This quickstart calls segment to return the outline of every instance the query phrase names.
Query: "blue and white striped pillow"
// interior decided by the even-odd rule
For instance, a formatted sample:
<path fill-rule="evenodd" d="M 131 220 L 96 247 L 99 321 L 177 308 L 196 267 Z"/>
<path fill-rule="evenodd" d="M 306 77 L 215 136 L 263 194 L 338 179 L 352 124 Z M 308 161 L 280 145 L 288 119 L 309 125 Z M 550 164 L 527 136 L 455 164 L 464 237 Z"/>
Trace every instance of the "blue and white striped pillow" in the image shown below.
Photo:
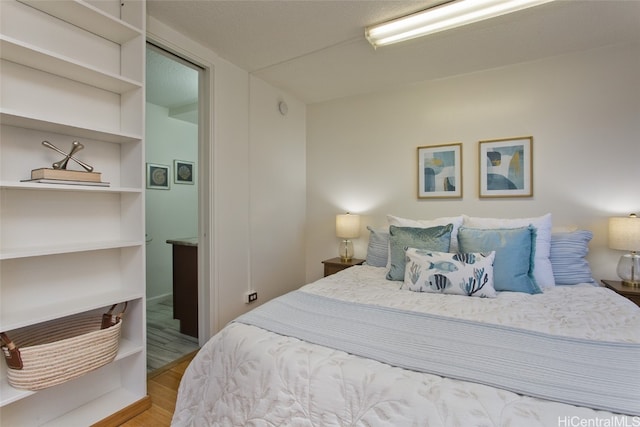
<path fill-rule="evenodd" d="M 388 258 L 389 248 L 389 234 L 388 230 L 376 230 L 367 225 L 367 228 L 370 232 L 366 260 L 366 264 L 377 267 L 386 267 Z"/>
<path fill-rule="evenodd" d="M 588 244 L 593 236 L 592 232 L 587 230 L 577 230 L 572 232 L 552 233 L 551 237 L 550 258 L 554 277 L 556 285 L 573 285 L 581 283 L 589 283 L 595 285 L 596 283 L 594 279 L 588 262 L 585 258 L 588 252 Z"/>

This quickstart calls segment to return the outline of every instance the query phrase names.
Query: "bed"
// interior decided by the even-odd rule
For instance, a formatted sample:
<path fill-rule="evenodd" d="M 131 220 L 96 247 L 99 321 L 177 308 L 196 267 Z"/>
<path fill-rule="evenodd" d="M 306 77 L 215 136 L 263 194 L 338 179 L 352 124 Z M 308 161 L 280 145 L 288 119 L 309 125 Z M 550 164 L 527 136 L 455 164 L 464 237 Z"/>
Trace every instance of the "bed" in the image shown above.
<path fill-rule="evenodd" d="M 583 230 L 551 234 L 550 217 L 510 222 L 476 222 L 470 217 L 414 222 L 391 217 L 389 229 L 371 231 L 366 265 L 353 267 L 317 281 L 267 303 L 233 321 L 206 343 L 187 369 L 181 382 L 172 424 L 176 426 L 540 426 L 603 425 L 640 426 L 640 309 L 632 302 L 594 283 L 584 257 L 591 234 Z M 547 275 L 554 269 L 553 284 L 517 291 L 502 289 L 504 268 L 510 269 L 518 260 L 504 261 L 516 251 L 513 246 L 490 251 L 472 252 L 480 240 L 486 246 L 496 234 L 520 247 L 524 244 L 514 233 L 527 236 L 532 247 L 516 256 L 527 258 L 529 285 L 545 283 L 544 272 L 535 271 L 535 257 L 544 257 L 537 266 L 547 265 Z M 488 286 L 449 286 L 455 276 L 471 263 L 469 253 L 488 257 L 470 273 L 472 279 L 486 276 L 485 265 L 496 266 Z M 438 278 L 425 287 L 423 276 L 438 267 Z M 440 258 L 458 261 L 457 253 L 467 254 L 455 270 Z M 419 240 L 407 243 L 405 233 L 419 228 Z M 427 239 L 429 248 L 414 248 Z M 394 247 L 405 255 L 394 258 Z M 397 278 L 389 279 L 394 266 Z M 422 261 L 424 270 L 413 268 Z"/>

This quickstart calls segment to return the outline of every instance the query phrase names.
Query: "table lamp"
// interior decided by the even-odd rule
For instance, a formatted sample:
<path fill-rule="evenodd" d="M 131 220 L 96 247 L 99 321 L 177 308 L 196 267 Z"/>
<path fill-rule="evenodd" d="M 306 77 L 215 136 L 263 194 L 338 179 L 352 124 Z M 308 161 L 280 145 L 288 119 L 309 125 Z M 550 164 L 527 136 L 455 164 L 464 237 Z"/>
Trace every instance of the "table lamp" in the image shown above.
<path fill-rule="evenodd" d="M 353 258 L 354 253 L 353 244 L 350 239 L 359 237 L 360 229 L 360 219 L 359 215 L 355 215 L 348 213 L 344 214 L 336 215 L 336 236 L 342 239 L 339 248 L 339 254 L 342 261 L 347 262 Z"/>
<path fill-rule="evenodd" d="M 636 251 L 640 251 L 640 219 L 634 213 L 626 217 L 613 217 L 609 219 L 609 247 L 613 249 L 629 251 L 620 258 L 617 268 L 617 274 L 621 278 L 623 285 L 636 287 L 640 287 L 640 254 Z"/>

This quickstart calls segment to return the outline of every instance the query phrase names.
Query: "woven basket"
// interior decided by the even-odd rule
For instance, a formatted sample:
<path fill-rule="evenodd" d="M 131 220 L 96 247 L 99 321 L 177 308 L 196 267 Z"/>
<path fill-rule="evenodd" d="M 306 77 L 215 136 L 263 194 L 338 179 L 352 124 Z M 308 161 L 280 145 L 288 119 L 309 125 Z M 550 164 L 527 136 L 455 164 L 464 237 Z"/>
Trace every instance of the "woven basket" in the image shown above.
<path fill-rule="evenodd" d="M 9 383 L 16 388 L 31 390 L 37 390 L 53 386 L 75 378 L 109 363 L 115 358 L 118 348 L 123 316 L 126 306 L 124 302 L 124 308 L 119 314 L 113 315 L 116 304 L 104 315 L 83 313 L 15 330 L 10 332 L 11 338 L 5 333 L 0 334 L 2 341 L 2 349 L 8 366 L 7 375 Z"/>

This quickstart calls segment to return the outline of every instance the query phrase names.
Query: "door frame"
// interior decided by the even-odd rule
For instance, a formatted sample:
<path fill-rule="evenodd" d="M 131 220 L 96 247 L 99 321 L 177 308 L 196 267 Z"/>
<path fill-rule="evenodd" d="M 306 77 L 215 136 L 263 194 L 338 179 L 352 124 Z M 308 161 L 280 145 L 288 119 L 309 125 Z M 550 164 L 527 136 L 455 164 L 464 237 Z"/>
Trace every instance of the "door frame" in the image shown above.
<path fill-rule="evenodd" d="M 214 205 L 215 201 L 213 165 L 214 165 L 213 128 L 213 113 L 212 115 L 214 66 L 195 53 L 183 48 L 168 40 L 156 34 L 152 34 L 147 31 L 147 42 L 174 55 L 183 60 L 200 68 L 198 90 L 198 165 L 197 169 L 198 189 L 198 341 L 201 347 L 218 329 L 217 306 L 217 281 L 214 274 L 216 270 L 216 259 L 214 247 L 215 237 Z"/>

